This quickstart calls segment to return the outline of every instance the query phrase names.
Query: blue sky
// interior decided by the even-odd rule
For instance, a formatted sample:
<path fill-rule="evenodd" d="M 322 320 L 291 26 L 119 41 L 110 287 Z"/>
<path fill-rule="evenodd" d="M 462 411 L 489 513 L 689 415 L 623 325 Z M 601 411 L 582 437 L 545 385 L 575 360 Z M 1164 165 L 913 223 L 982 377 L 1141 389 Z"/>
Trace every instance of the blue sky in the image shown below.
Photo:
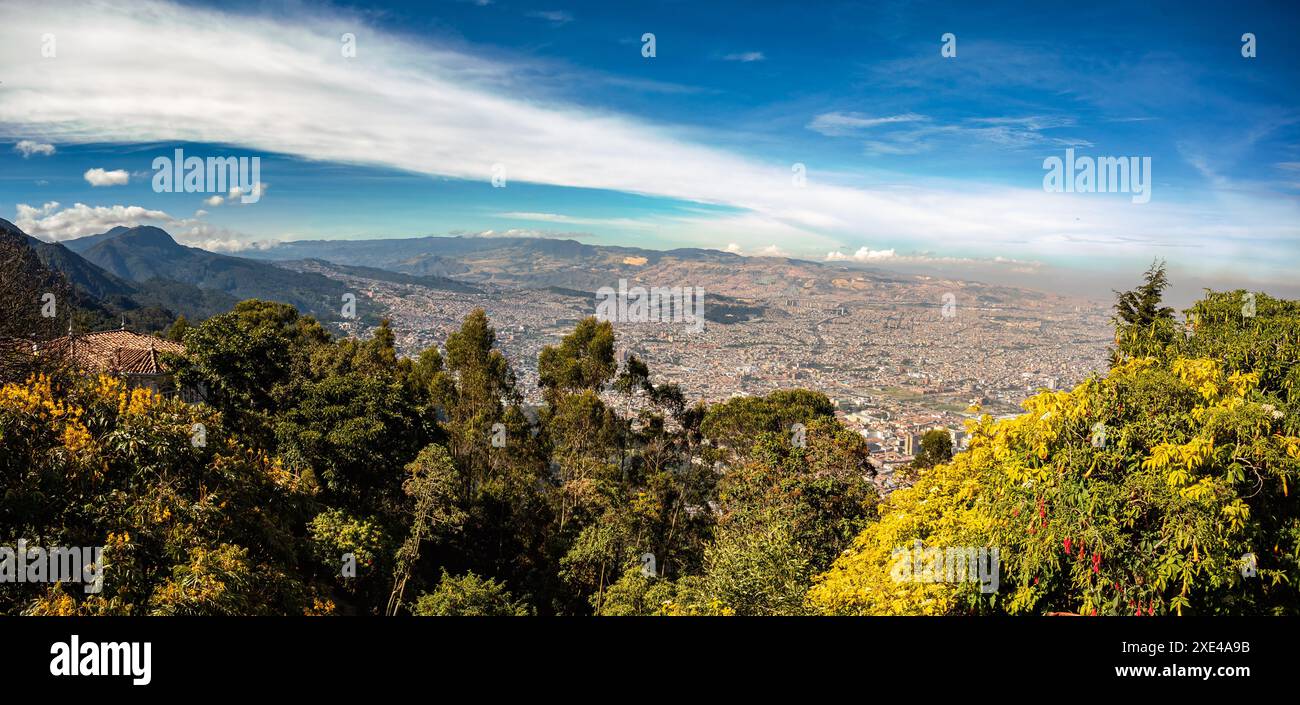
<path fill-rule="evenodd" d="M 121 220 L 160 223 L 188 242 L 225 250 L 284 239 L 516 233 L 662 248 L 688 245 L 898 267 L 955 267 L 1028 279 L 1059 271 L 1100 275 L 1162 257 L 1199 282 L 1291 282 L 1300 259 L 1300 75 L 1300 6 L 1290 2 L 1064 3 L 489 2 L 287 3 L 48 2 L 34 9 L 12 0 L 0 2 L 0 141 L 52 147 L 0 148 L 0 214 L 49 239 L 66 239 Z M 180 146 L 191 156 L 259 155 L 265 194 L 256 205 L 205 205 L 206 194 L 153 192 L 150 164 Z M 1128 194 L 1051 194 L 1043 192 L 1043 161 L 1069 147 L 1082 155 L 1150 157 L 1153 180 L 1150 203 L 1133 203 Z M 107 185 L 91 186 L 85 172 L 127 172 Z M 338 47 L 344 32 L 356 36 L 356 56 L 344 57 Z M 941 57 L 941 34 L 956 36 L 956 57 Z M 1242 33 L 1255 34 L 1257 57 L 1242 57 Z M 655 57 L 642 56 L 642 35 L 655 34 Z M 493 167 L 505 168 L 506 188 L 490 185 Z M 46 33 L 57 41 L 53 57 L 42 54 Z M 804 167 L 807 181 L 796 187 L 791 169 Z"/>

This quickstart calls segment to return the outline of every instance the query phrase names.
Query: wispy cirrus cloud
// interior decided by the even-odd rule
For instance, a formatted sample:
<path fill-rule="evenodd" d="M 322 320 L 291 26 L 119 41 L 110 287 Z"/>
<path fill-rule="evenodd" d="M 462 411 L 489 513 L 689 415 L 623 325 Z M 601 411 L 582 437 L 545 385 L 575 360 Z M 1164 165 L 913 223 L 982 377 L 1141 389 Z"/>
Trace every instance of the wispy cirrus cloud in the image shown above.
<path fill-rule="evenodd" d="M 620 228 L 648 228 L 655 227 L 655 223 L 631 218 L 604 218 L 586 217 L 544 212 L 519 212 L 506 212 L 495 214 L 499 217 L 517 220 L 533 221 Z"/>
<path fill-rule="evenodd" d="M 829 137 L 855 137 L 860 139 L 867 154 L 903 155 L 924 152 L 945 144 L 967 146 L 985 144 L 1012 149 L 1045 146 L 1090 146 L 1092 142 L 1080 138 L 1051 135 L 1044 131 L 1074 126 L 1074 118 L 1059 116 L 1033 116 L 969 118 L 945 124 L 929 116 L 910 112 L 896 115 L 871 116 L 853 112 L 833 111 L 816 115 L 807 125 L 808 129 Z"/>
<path fill-rule="evenodd" d="M 864 246 L 853 252 L 848 253 L 838 250 L 829 251 L 824 260 L 828 262 L 850 262 L 874 264 L 913 265 L 967 265 L 978 264 L 1002 266 L 1017 271 L 1032 271 L 1042 266 L 1042 262 L 1022 260 L 1000 256 L 982 258 L 945 256 L 930 252 L 899 253 L 895 248 L 883 249 L 873 249 L 868 246 Z"/>
<path fill-rule="evenodd" d="M 559 26 L 567 24 L 575 20 L 571 12 L 560 10 L 542 10 L 527 13 L 528 17 L 545 20 L 555 26 Z"/>
<path fill-rule="evenodd" d="M 853 135 L 865 130 L 885 125 L 892 125 L 901 123 L 924 122 L 930 119 L 926 116 L 913 113 L 876 117 L 854 112 L 845 112 L 833 111 L 816 115 L 808 124 L 807 128 L 824 135 L 836 137 Z"/>
<path fill-rule="evenodd" d="M 747 63 L 764 61 L 766 58 L 763 52 L 759 51 L 746 51 L 744 52 L 732 53 L 722 56 L 723 60 L 728 61 Z"/>
<path fill-rule="evenodd" d="M 453 236 L 483 238 L 522 238 L 545 239 L 571 239 L 576 240 L 593 238 L 593 234 L 588 232 L 566 231 L 556 231 L 525 228 L 510 228 L 503 230 L 490 229 L 479 231 L 455 230 L 449 233 Z"/>

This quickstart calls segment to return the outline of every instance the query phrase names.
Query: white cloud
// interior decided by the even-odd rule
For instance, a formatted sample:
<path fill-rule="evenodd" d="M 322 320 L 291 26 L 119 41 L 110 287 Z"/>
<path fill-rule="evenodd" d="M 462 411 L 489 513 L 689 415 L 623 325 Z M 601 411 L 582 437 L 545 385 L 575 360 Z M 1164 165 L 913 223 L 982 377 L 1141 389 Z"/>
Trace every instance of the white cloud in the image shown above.
<path fill-rule="evenodd" d="M 824 259 L 829 262 L 846 262 L 875 263 L 886 262 L 895 267 L 903 265 L 994 265 L 1003 267 L 1014 272 L 1033 272 L 1042 266 L 1042 262 L 1022 260 L 1000 256 L 988 258 L 941 255 L 931 252 L 923 252 L 901 255 L 893 248 L 876 250 L 863 245 L 857 251 L 847 254 L 838 250 L 829 251 Z"/>
<path fill-rule="evenodd" d="M 573 21 L 573 15 L 567 11 L 557 10 L 549 10 L 545 11 L 536 11 L 527 13 L 527 16 L 534 18 L 546 20 L 556 26 L 563 25 Z"/>
<path fill-rule="evenodd" d="M 738 243 L 732 242 L 727 245 L 724 249 L 724 251 L 730 253 L 739 255 L 742 254 L 742 249 Z"/>
<path fill-rule="evenodd" d="M 205 211 L 198 211 L 193 218 L 176 218 L 163 211 L 132 205 L 94 206 L 78 203 L 68 208 L 62 208 L 60 203 L 52 201 L 37 207 L 26 204 L 18 204 L 14 222 L 20 229 L 38 239 L 57 242 L 105 232 L 117 226 L 135 227 L 141 225 L 152 225 L 164 228 L 180 243 L 212 251 L 233 252 L 250 249 L 265 249 L 275 244 L 275 240 L 255 241 L 245 234 L 198 220 L 205 215 Z"/>
<path fill-rule="evenodd" d="M 61 210 L 58 202 L 51 201 L 37 208 L 26 204 L 18 204 L 15 225 L 33 237 L 50 241 L 60 241 L 104 232 L 118 225 L 134 226 L 142 224 L 162 224 L 176 222 L 167 213 L 138 206 L 90 206 L 80 203 Z"/>
<path fill-rule="evenodd" d="M 84 178 L 91 186 L 96 187 L 120 185 L 126 185 L 129 181 L 129 175 L 127 171 L 121 170 L 107 171 L 101 168 L 93 168 L 88 170 L 84 174 Z"/>
<path fill-rule="evenodd" d="M 247 191 L 242 190 L 239 186 L 232 187 L 226 196 L 225 201 L 227 205 L 245 205 L 243 198 L 246 196 L 252 199 L 248 205 L 259 202 L 269 187 L 268 183 L 258 181 Z M 221 202 L 211 203 L 212 199 L 208 199 L 209 205 L 216 206 Z"/>
<path fill-rule="evenodd" d="M 787 253 L 775 244 L 771 244 L 766 247 L 759 250 L 756 256 L 767 257 L 785 257 L 789 255 Z"/>
<path fill-rule="evenodd" d="M 1075 125 L 1073 118 L 1057 116 L 984 117 L 970 118 L 951 124 L 936 124 L 927 116 L 913 113 L 876 117 L 850 112 L 830 112 L 817 115 L 805 127 L 821 134 L 832 137 L 864 136 L 871 132 L 871 137 L 863 142 L 867 155 L 909 155 L 927 151 L 940 144 L 969 148 L 973 144 L 987 143 L 999 148 L 1020 149 L 1043 146 L 1092 146 L 1091 142 L 1082 139 L 1047 135 L 1043 131 Z"/>
<path fill-rule="evenodd" d="M 826 261 L 837 261 L 852 260 L 861 262 L 886 260 L 894 258 L 896 255 L 895 249 L 879 250 L 873 250 L 868 247 L 863 246 L 851 255 L 847 255 L 839 251 L 832 251 L 827 254 Z"/>
<path fill-rule="evenodd" d="M 266 250 L 278 244 L 279 240 L 252 240 L 245 234 L 193 219 L 172 221 L 170 232 L 179 243 L 215 252 L 235 253 L 251 250 Z"/>
<path fill-rule="evenodd" d="M 578 232 L 561 232 L 531 229 L 511 228 L 512 229 L 500 230 L 467 231 L 459 230 L 448 233 L 453 236 L 483 238 L 526 238 L 549 239 L 576 239 L 590 238 L 592 233 Z"/>
<path fill-rule="evenodd" d="M 242 199 L 246 195 L 252 198 L 250 205 L 259 201 L 269 187 L 269 183 L 259 182 L 246 192 L 237 186 L 230 188 L 226 195 L 213 195 L 203 200 L 203 204 L 211 208 L 215 208 L 224 205 L 232 206 L 245 205 Z"/>
<path fill-rule="evenodd" d="M 654 223 L 628 218 L 600 218 L 573 216 L 562 214 L 539 212 L 504 212 L 495 214 L 499 217 L 517 220 L 525 220 L 595 226 L 602 226 L 616 228 L 646 228 L 653 227 Z"/>
<path fill-rule="evenodd" d="M 765 60 L 765 55 L 760 51 L 749 51 L 744 52 L 728 54 L 723 57 L 724 60 L 729 61 L 745 62 L 745 63 L 762 61 Z"/>
<path fill-rule="evenodd" d="M 524 182 L 625 192 L 723 206 L 675 224 L 699 242 L 781 242 L 810 254 L 882 237 L 920 249 L 1036 257 L 1134 260 L 1183 250 L 1189 263 L 1233 264 L 1254 278 L 1282 272 L 1300 256 L 1300 204 L 1236 193 L 1179 202 L 1164 200 L 1158 187 L 1150 204 L 1138 205 L 1103 194 L 1051 194 L 1039 188 L 1041 176 L 1032 165 L 1024 188 L 932 179 L 866 189 L 840 181 L 809 158 L 807 187 L 792 188 L 789 163 L 764 161 L 686 138 L 692 131 L 606 111 L 595 111 L 535 94 L 530 67 L 507 64 L 385 33 L 361 17 L 332 17 L 316 9 L 304 15 L 233 15 L 219 10 L 147 0 L 53 1 L 32 5 L 0 0 L 0 65 L 7 66 L 6 100 L 0 102 L 0 134 L 17 125 L 60 143 L 224 143 L 318 161 L 378 166 L 443 177 L 488 181 L 495 163 L 507 166 L 512 184 Z M 951 140 L 971 136 L 1012 142 L 1049 125 L 984 121 L 963 125 Z M 881 117 L 844 113 L 820 127 L 871 130 L 871 120 L 890 119 L 907 129 L 933 127 L 910 113 Z M 56 31 L 62 43 L 85 48 L 51 62 L 26 49 L 30 37 Z M 322 38 L 363 30 L 370 36 L 364 61 L 346 60 Z M 240 71 L 229 71 L 230 56 L 239 56 Z"/>
<path fill-rule="evenodd" d="M 51 144 L 41 143 L 31 140 L 19 140 L 14 147 L 14 151 L 20 153 L 25 159 L 35 155 L 49 156 L 55 153 L 55 147 Z"/>
<path fill-rule="evenodd" d="M 862 130 L 880 126 L 902 123 L 921 122 L 930 120 L 927 116 L 911 113 L 881 117 L 874 117 L 852 112 L 830 112 L 817 115 L 806 127 L 827 136 L 842 136 L 849 135 Z"/>

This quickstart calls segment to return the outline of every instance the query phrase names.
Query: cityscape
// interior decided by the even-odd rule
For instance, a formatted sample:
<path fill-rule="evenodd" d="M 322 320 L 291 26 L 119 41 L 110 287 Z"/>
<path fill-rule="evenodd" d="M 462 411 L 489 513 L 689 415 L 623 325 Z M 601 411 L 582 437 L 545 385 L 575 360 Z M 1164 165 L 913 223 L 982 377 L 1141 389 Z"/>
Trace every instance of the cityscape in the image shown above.
<path fill-rule="evenodd" d="M 947 429 L 959 448 L 965 436 L 964 422 L 985 413 L 1000 417 L 1021 414 L 1021 401 L 1039 391 L 1069 388 L 1106 368 L 1108 348 L 1113 345 L 1109 308 L 1096 302 L 1006 287 L 859 270 L 794 260 L 759 258 L 720 276 L 714 268 L 677 261 L 643 272 L 647 282 L 688 282 L 726 298 L 724 309 L 741 304 L 742 320 L 709 321 L 699 333 L 683 323 L 614 321 L 618 355 L 633 354 L 647 362 L 654 377 L 679 383 L 689 402 L 711 402 L 791 388 L 820 389 L 834 400 L 838 418 L 869 440 L 883 483 L 895 468 L 910 461 L 921 433 L 934 428 Z M 375 302 L 394 329 L 399 353 L 412 357 L 443 342 L 474 308 L 483 308 L 496 326 L 498 343 L 514 367 L 526 401 L 541 404 L 536 365 L 541 348 L 558 343 L 580 319 L 595 314 L 595 295 L 555 287 L 466 293 L 351 275 L 318 260 L 285 264 L 289 267 L 328 275 Z M 484 287 L 474 272 L 460 277 Z M 944 294 L 953 297 L 946 313 Z"/>

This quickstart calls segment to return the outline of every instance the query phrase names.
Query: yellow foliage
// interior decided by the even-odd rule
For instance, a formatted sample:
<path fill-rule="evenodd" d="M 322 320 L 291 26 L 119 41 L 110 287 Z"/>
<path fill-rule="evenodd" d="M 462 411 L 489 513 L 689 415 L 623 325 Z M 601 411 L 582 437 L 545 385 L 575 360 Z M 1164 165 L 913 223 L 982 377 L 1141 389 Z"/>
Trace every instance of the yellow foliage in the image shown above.
<path fill-rule="evenodd" d="M 93 439 L 88 429 L 82 421 L 84 410 L 68 399 L 57 396 L 50 379 L 43 375 L 38 375 L 21 384 L 9 383 L 0 388 L 0 412 L 5 411 L 29 417 L 28 422 L 32 428 L 51 429 L 66 449 L 76 457 L 92 446 Z"/>
<path fill-rule="evenodd" d="M 996 422 L 986 415 L 966 425 L 972 436 L 969 450 L 921 475 L 914 487 L 895 491 L 880 507 L 881 520 L 863 530 L 827 572 L 817 578 L 807 597 L 813 610 L 829 614 L 898 615 L 950 614 L 961 609 L 977 587 L 970 583 L 940 583 L 897 581 L 890 575 L 894 551 L 920 540 L 927 546 L 960 547 L 1002 544 L 1003 560 L 1045 562 L 1040 554 L 1029 559 L 1010 552 L 1029 549 L 1045 539 L 1047 515 L 1030 517 L 1029 524 L 1012 524 L 995 512 L 1006 492 L 1050 496 L 1050 489 L 1065 479 L 1061 474 L 1089 469 L 1087 462 L 1055 465 L 1048 459 L 1066 450 L 1075 458 L 1089 451 L 1081 431 L 1105 414 L 1103 388 L 1160 366 L 1153 358 L 1135 358 L 1117 363 L 1104 378 L 1088 380 L 1069 391 L 1042 392 L 1023 402 L 1026 414 Z M 1140 464 L 1143 470 L 1160 474 L 1173 495 L 1221 518 L 1230 531 L 1243 530 L 1252 514 L 1247 502 L 1232 496 L 1232 482 L 1221 475 L 1214 460 L 1218 440 L 1208 427 L 1184 443 L 1154 437 Z M 1217 360 L 1178 358 L 1169 365 L 1170 372 L 1205 400 L 1192 414 L 1197 424 L 1205 424 L 1210 415 L 1237 411 L 1261 382 L 1258 372 L 1226 374 Z M 1179 548 L 1190 560 L 1177 570 L 1185 592 L 1193 571 L 1206 571 L 1210 563 L 1236 566 L 1222 555 L 1240 550 L 1216 544 L 1213 553 L 1189 531 Z M 1010 613 L 1031 611 L 1042 595 L 1036 581 L 1023 576 L 999 607 Z M 1075 561 L 1083 564 L 1066 578 L 1087 587 L 1102 568 L 1102 553 L 1090 554 L 1098 563 L 1089 567 L 1081 551 Z M 1300 458 L 1300 439 L 1276 434 L 1272 441 L 1287 458 Z M 1090 612 L 1096 605 L 1093 588 L 1080 587 L 1081 611 Z M 1054 532 L 1048 550 L 1059 556 L 1058 542 L 1072 534 L 1078 547 L 1080 533 L 1060 535 Z M 1281 489 L 1286 492 L 1286 473 L 1280 473 Z M 1088 547 L 1095 553 L 1097 544 L 1088 540 Z M 1173 606 L 1180 612 L 1185 599 Z"/>
<path fill-rule="evenodd" d="M 980 484 L 978 467 L 993 465 L 995 453 L 989 446 L 976 445 L 972 450 L 957 456 L 951 463 L 937 466 L 923 473 L 913 487 L 895 491 L 882 506 L 882 518 L 859 535 L 854 543 L 816 583 L 809 593 L 809 602 L 814 609 L 829 614 L 892 615 L 936 615 L 951 612 L 970 585 L 904 581 L 896 581 L 891 573 L 896 548 L 909 548 L 917 538 L 930 546 L 959 546 L 982 545 L 986 519 L 977 510 Z"/>

